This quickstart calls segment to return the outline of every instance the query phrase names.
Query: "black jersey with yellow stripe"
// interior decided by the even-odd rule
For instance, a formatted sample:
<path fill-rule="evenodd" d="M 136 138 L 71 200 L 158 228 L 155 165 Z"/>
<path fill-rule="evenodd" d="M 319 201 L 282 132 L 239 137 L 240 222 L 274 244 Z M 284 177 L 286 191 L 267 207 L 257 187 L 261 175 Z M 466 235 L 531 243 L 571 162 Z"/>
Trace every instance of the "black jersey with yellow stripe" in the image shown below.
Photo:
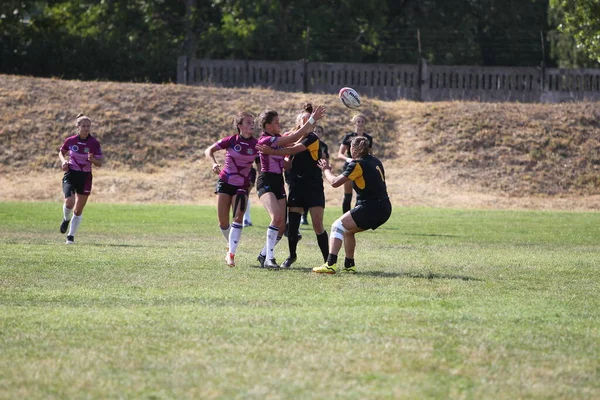
<path fill-rule="evenodd" d="M 351 147 L 351 140 L 359 135 L 355 132 L 351 132 L 347 134 L 342 138 L 342 143 L 340 144 L 347 146 L 347 150 L 346 153 L 347 157 L 351 157 L 350 147 Z M 373 140 L 372 136 L 366 133 L 363 133 L 364 137 L 368 138 L 369 145 L 369 149 L 371 149 L 373 145 Z"/>
<path fill-rule="evenodd" d="M 381 161 L 375 157 L 368 155 L 360 159 L 354 160 L 348 164 L 342 174 L 350 179 L 353 183 L 353 187 L 357 194 L 357 201 L 362 201 L 372 199 L 384 199 L 388 198 L 387 190 L 385 180 L 385 172 Z"/>
<path fill-rule="evenodd" d="M 322 177 L 322 170 L 318 167 L 317 162 L 319 158 L 319 139 L 317 135 L 311 132 L 304 138 L 301 142 L 307 149 L 299 153 L 295 154 L 292 162 L 290 173 L 292 177 L 301 177 L 305 178 Z"/>

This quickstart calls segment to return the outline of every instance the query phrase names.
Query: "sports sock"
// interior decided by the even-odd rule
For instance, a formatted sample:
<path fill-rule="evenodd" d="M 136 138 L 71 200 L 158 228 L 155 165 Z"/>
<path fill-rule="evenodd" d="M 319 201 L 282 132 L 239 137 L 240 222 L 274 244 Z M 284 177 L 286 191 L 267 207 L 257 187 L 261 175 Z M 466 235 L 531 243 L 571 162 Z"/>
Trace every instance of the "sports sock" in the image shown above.
<path fill-rule="evenodd" d="M 63 220 L 70 220 L 72 215 L 73 209 L 68 209 L 65 203 L 63 203 Z"/>
<path fill-rule="evenodd" d="M 82 219 L 82 215 L 77 216 L 76 214 L 72 219 L 69 227 L 69 231 L 67 235 L 68 236 L 75 236 L 76 233 L 78 229 Z"/>
<path fill-rule="evenodd" d="M 223 236 L 227 242 L 228 244 L 229 242 L 230 228 L 229 224 L 225 229 L 221 227 L 219 227 L 221 232 Z"/>
<path fill-rule="evenodd" d="M 343 203 L 342 205 L 343 213 L 345 213 L 351 209 L 352 193 L 345 193 L 344 196 Z"/>
<path fill-rule="evenodd" d="M 338 256 L 330 253 L 329 254 L 327 258 L 327 265 L 330 266 L 331 266 L 337 263 Z"/>
<path fill-rule="evenodd" d="M 229 237 L 229 253 L 234 254 L 236 253 L 236 250 L 240 240 L 242 232 L 243 226 L 242 224 L 239 224 L 235 222 L 232 222 Z"/>
<path fill-rule="evenodd" d="M 322 232 L 324 233 L 319 234 L 315 235 L 318 237 L 317 238 L 318 245 L 322 253 L 324 261 L 326 261 L 328 256 L 328 235 L 327 231 Z"/>
<path fill-rule="evenodd" d="M 250 204 L 250 197 L 248 197 L 246 203 L 246 209 L 244 214 L 243 221 L 246 222 L 251 223 Z"/>
<path fill-rule="evenodd" d="M 298 238 L 299 227 L 300 227 L 301 214 L 296 212 L 290 212 L 289 215 L 288 239 L 289 253 L 291 258 L 297 257 L 296 250 L 297 250 Z"/>
<path fill-rule="evenodd" d="M 274 258 L 274 251 L 273 253 L 274 248 L 277 243 L 278 232 L 278 228 L 270 225 L 267 230 L 266 241 L 266 258 L 269 260 Z"/>
<path fill-rule="evenodd" d="M 346 257 L 344 262 L 344 266 L 345 268 L 349 268 L 355 266 L 355 261 L 352 257 L 352 259 Z"/>

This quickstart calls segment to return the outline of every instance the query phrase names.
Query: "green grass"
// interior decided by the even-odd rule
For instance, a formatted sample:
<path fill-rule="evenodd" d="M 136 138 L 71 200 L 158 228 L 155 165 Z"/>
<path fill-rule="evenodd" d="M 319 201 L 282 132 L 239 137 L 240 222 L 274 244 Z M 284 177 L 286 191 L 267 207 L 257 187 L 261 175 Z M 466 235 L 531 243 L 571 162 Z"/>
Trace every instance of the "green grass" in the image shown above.
<path fill-rule="evenodd" d="M 255 257 L 264 241 L 267 219 L 263 209 L 253 208 L 254 227 L 245 229 L 233 270 L 224 266 L 225 243 L 216 226 L 214 207 L 129 205 L 108 205 L 89 203 L 75 245 L 67 247 L 58 231 L 62 210 L 59 203 L 0 203 L 0 398 L 215 398 L 294 399 L 323 398 L 368 399 L 426 398 L 507 399 L 524 398 L 591 399 L 600 397 L 600 273 L 600 213 L 458 210 L 396 207 L 390 221 L 377 231 L 357 235 L 357 276 L 318 276 L 309 271 L 321 261 L 313 233 L 304 226 L 298 261 L 291 270 L 273 271 L 258 269 Z M 337 217 L 339 209 L 327 209 L 325 221 L 328 226 Z M 285 240 L 275 250 L 281 262 L 288 252 Z"/>

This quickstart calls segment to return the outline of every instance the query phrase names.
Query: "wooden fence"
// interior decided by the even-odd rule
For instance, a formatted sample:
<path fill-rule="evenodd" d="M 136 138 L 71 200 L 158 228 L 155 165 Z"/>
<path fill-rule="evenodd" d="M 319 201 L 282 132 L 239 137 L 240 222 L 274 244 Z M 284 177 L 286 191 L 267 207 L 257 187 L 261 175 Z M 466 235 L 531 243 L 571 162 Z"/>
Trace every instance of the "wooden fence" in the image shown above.
<path fill-rule="evenodd" d="M 427 65 L 424 61 L 418 65 L 396 64 L 379 64 L 259 61 L 190 59 L 182 55 L 178 61 L 178 84 L 209 85 L 228 87 L 266 87 L 278 90 L 311 93 L 337 93 L 340 87 L 349 86 L 369 97 L 391 100 L 403 99 L 421 101 L 463 100 L 537 102 L 600 101 L 600 69 L 561 69 L 530 67 L 483 67 Z"/>

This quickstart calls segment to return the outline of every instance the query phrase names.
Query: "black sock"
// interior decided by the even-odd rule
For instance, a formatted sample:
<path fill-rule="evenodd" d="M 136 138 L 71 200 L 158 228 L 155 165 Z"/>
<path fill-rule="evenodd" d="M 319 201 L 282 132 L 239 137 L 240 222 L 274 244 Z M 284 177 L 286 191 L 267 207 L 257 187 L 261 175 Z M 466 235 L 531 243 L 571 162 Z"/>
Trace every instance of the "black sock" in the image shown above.
<path fill-rule="evenodd" d="M 308 209 L 305 209 L 302 215 L 303 219 L 307 219 L 308 211 Z"/>
<path fill-rule="evenodd" d="M 322 233 L 317 235 L 316 234 L 317 238 L 318 245 L 322 253 L 324 261 L 327 261 L 328 253 L 328 234 L 326 230 Z"/>
<path fill-rule="evenodd" d="M 330 253 L 329 254 L 327 258 L 327 262 L 328 266 L 331 266 L 337 263 L 338 256 Z"/>
<path fill-rule="evenodd" d="M 349 268 L 355 266 L 355 261 L 352 257 L 352 259 L 346 257 L 344 262 L 344 266 L 345 268 Z"/>
<path fill-rule="evenodd" d="M 351 209 L 352 193 L 346 193 L 345 192 L 342 206 L 343 210 L 343 213 L 345 213 Z"/>
<path fill-rule="evenodd" d="M 290 212 L 288 218 L 289 218 L 288 237 L 288 241 L 290 257 L 296 257 L 296 252 L 298 241 L 298 235 L 300 224 L 301 214 L 296 212 Z"/>

